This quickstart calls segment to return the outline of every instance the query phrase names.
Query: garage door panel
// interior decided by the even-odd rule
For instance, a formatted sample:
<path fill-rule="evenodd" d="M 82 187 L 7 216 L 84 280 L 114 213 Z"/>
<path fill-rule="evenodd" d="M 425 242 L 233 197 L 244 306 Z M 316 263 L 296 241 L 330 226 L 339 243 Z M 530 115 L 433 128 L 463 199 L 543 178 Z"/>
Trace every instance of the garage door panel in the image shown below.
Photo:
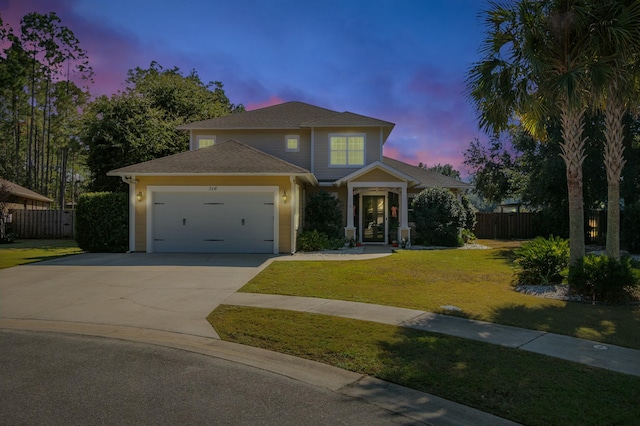
<path fill-rule="evenodd" d="M 159 192 L 154 194 L 153 217 L 153 245 L 156 252 L 267 253 L 272 253 L 274 248 L 274 206 L 272 193 Z"/>

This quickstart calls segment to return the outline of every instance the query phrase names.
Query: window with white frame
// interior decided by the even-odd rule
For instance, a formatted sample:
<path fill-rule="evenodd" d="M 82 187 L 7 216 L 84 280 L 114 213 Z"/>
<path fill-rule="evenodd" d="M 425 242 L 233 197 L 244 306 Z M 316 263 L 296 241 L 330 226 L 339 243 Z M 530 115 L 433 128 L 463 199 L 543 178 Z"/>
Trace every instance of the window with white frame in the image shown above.
<path fill-rule="evenodd" d="M 204 148 L 215 144 L 215 136 L 213 135 L 198 135 L 196 138 L 196 149 Z"/>
<path fill-rule="evenodd" d="M 331 134 L 329 137 L 329 151 L 330 156 L 329 161 L 329 165 L 333 167 L 363 166 L 365 162 L 365 134 Z"/>
<path fill-rule="evenodd" d="M 285 136 L 285 151 L 290 152 L 298 152 L 300 149 L 300 139 L 299 135 L 289 135 Z"/>

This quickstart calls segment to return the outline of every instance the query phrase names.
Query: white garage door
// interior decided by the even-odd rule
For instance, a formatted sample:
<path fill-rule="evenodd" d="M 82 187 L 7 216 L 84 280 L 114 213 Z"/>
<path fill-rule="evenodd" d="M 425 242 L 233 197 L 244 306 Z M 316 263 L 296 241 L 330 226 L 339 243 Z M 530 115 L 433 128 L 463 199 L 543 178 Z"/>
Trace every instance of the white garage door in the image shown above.
<path fill-rule="evenodd" d="M 193 252 L 216 253 L 274 253 L 274 210 L 273 193 L 178 192 L 155 192 L 153 198 L 152 214 L 153 252 Z"/>

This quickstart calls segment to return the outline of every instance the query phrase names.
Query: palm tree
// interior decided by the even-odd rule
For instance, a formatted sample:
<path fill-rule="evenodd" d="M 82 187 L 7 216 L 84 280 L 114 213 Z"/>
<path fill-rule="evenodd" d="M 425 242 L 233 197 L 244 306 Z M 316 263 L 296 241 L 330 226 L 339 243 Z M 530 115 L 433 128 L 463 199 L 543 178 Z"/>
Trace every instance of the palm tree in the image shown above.
<path fill-rule="evenodd" d="M 490 9 L 484 13 L 488 31 L 481 50 L 482 59 L 471 68 L 467 82 L 470 96 L 478 111 L 480 127 L 488 131 L 501 132 L 517 119 L 535 137 L 545 138 L 545 124 L 556 116 L 560 122 L 562 131 L 561 154 L 566 166 L 570 227 L 570 263 L 574 264 L 584 256 L 585 252 L 582 165 L 585 158 L 585 142 L 583 131 L 592 58 L 587 48 L 589 41 L 588 10 L 581 0 L 517 0 L 507 3 L 490 2 Z"/>
<path fill-rule="evenodd" d="M 602 81 L 594 81 L 594 93 L 600 108 L 604 111 L 605 127 L 604 163 L 606 169 L 608 188 L 606 250 L 608 257 L 620 258 L 620 184 L 622 170 L 626 162 L 624 158 L 624 129 L 623 118 L 633 108 L 639 105 L 638 74 L 638 59 L 640 55 L 640 2 L 636 0 L 593 0 L 592 5 L 592 46 L 598 66 L 602 67 Z"/>

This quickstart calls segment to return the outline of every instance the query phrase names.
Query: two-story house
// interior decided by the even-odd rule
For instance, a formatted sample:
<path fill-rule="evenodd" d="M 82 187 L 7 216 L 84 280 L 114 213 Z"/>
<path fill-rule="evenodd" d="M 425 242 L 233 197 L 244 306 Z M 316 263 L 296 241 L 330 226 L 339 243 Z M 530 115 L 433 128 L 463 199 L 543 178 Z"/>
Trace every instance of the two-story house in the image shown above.
<path fill-rule="evenodd" d="M 190 151 L 125 167 L 109 172 L 110 176 L 119 176 L 130 185 L 130 250 L 151 252 L 272 253 L 291 253 L 295 251 L 297 234 L 303 229 L 305 201 L 310 193 L 322 190 L 330 192 L 342 202 L 346 237 L 363 243 L 384 244 L 393 239 L 410 238 L 409 208 L 411 198 L 427 187 L 446 187 L 457 193 L 469 187 L 466 183 L 383 156 L 383 146 L 394 127 L 393 123 L 348 112 L 338 112 L 299 102 L 288 102 L 282 104 L 184 125 L 179 128 L 190 133 Z"/>

